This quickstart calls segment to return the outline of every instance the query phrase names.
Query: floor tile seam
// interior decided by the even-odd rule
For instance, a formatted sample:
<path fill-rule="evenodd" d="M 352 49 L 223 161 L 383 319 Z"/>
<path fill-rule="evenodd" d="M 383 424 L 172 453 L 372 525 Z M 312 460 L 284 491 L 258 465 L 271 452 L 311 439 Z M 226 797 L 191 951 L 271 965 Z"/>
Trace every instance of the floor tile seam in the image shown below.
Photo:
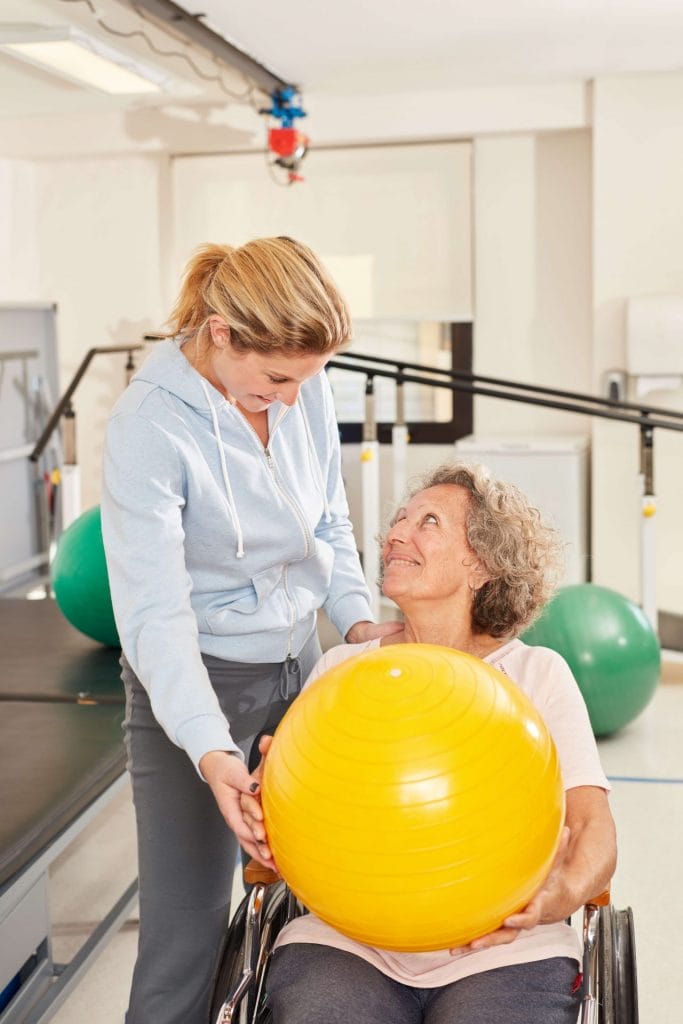
<path fill-rule="evenodd" d="M 658 777 L 644 776 L 618 775 L 608 774 L 607 777 L 610 782 L 644 783 L 651 784 L 678 785 L 683 785 L 683 777 Z"/>

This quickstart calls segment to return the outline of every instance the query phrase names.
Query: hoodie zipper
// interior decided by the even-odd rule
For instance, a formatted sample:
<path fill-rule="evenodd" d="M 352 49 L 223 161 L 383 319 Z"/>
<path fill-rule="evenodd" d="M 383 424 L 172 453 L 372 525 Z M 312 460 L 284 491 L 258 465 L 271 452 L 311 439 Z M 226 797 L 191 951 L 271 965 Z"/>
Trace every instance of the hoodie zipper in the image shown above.
<path fill-rule="evenodd" d="M 305 542 L 305 557 L 310 557 L 314 550 L 313 536 L 308 528 L 304 517 L 296 503 L 280 482 L 277 471 L 277 466 L 270 450 L 270 443 L 279 424 L 289 410 L 288 408 L 276 421 L 273 430 L 270 434 L 268 445 L 264 446 L 257 432 L 247 418 L 240 415 L 240 420 L 244 423 L 264 457 L 273 482 L 285 502 L 291 510 L 300 526 Z M 292 642 L 295 625 L 294 605 L 288 587 L 288 569 L 286 564 L 283 568 L 283 589 L 289 612 L 289 619 L 290 625 L 287 646 L 287 660 L 292 659 Z"/>
<path fill-rule="evenodd" d="M 290 496 L 280 482 L 278 477 L 277 466 L 270 450 L 269 445 L 263 449 L 267 465 L 272 477 L 274 484 L 286 503 L 291 509 L 300 526 L 305 539 L 306 547 L 306 552 L 305 557 L 309 557 L 313 552 L 313 548 L 312 535 L 309 531 L 302 513 L 294 500 Z"/>
<path fill-rule="evenodd" d="M 305 540 L 305 557 L 310 557 L 314 550 L 313 537 L 306 524 L 305 518 L 294 500 L 280 482 L 277 471 L 277 465 L 269 448 L 276 429 L 284 416 L 278 418 L 273 430 L 270 435 L 268 445 L 264 446 L 257 432 L 245 417 L 239 416 L 257 443 L 259 451 L 263 454 L 274 484 L 283 499 L 290 508 L 299 524 Z"/>
<path fill-rule="evenodd" d="M 305 557 L 310 557 L 314 550 L 313 539 L 305 520 L 295 501 L 290 496 L 279 480 L 276 463 L 269 446 L 275 431 L 271 432 L 268 445 L 264 446 L 256 431 L 246 418 L 241 417 L 257 443 L 260 450 L 263 454 L 274 485 L 292 512 L 300 526 L 305 542 Z M 295 626 L 295 608 L 288 587 L 288 568 L 285 564 L 283 568 L 283 589 L 289 612 L 290 625 L 287 646 L 287 659 L 292 658 L 292 642 Z M 279 418 L 275 426 L 279 425 Z"/>
<path fill-rule="evenodd" d="M 276 463 L 268 446 L 263 449 L 268 468 L 274 483 L 286 503 L 292 510 L 301 527 L 306 542 L 306 558 L 312 553 L 313 547 L 305 521 L 296 504 L 290 497 L 278 479 Z M 283 589 L 289 610 L 290 620 L 290 627 L 288 639 L 288 649 L 287 658 L 291 658 L 292 650 L 292 642 L 295 626 L 294 605 L 288 587 L 288 568 L 285 564 L 283 568 Z"/>

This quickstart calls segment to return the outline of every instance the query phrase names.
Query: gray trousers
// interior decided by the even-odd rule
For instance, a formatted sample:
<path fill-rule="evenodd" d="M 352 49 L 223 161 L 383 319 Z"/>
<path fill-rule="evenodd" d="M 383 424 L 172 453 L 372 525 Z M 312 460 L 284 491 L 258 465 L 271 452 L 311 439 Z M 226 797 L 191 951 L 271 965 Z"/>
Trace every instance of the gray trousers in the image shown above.
<path fill-rule="evenodd" d="M 267 978 L 267 992 L 273 1015 L 273 1024 L 576 1024 L 580 1003 L 576 962 L 568 958 L 557 958 L 490 970 L 438 988 L 418 988 L 402 984 L 389 978 L 359 956 L 323 945 L 292 943 L 275 950 Z"/>
<path fill-rule="evenodd" d="M 137 825 L 140 922 L 138 950 L 126 1024 L 208 1024 L 212 981 L 221 940 L 229 919 L 231 890 L 238 843 L 220 813 L 208 785 L 201 780 L 188 756 L 170 741 L 152 714 L 149 698 L 124 657 L 121 670 L 127 697 L 125 732 Z M 298 657 L 283 663 L 257 665 L 229 662 L 207 656 L 203 660 L 236 742 L 248 759 L 256 737 L 265 732 L 272 732 L 319 657 L 321 648 L 314 634 Z"/>

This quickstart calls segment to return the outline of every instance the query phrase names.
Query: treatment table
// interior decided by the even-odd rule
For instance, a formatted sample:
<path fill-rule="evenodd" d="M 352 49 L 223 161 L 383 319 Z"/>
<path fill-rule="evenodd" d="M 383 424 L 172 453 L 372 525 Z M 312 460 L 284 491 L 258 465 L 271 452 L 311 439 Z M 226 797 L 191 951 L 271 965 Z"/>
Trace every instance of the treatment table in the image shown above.
<path fill-rule="evenodd" d="M 137 882 L 133 881 L 67 965 L 53 962 L 48 887 L 49 866 L 126 785 L 123 736 L 124 694 L 119 675 L 119 650 L 103 647 L 79 633 L 66 621 L 53 600 L 0 599 L 0 1024 L 41 1024 L 51 1018 L 105 944 L 128 917 L 136 902 Z"/>

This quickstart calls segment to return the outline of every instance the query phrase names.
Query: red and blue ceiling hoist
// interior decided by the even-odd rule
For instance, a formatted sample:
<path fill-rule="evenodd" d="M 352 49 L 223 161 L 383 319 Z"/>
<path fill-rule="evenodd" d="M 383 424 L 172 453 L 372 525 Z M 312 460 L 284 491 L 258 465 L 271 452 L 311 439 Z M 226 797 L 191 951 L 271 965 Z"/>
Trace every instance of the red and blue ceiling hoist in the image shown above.
<path fill-rule="evenodd" d="M 295 121 L 307 115 L 299 104 L 298 94 L 293 87 L 288 86 L 284 88 L 274 90 L 271 94 L 271 107 L 260 111 L 260 113 L 270 115 L 281 123 L 279 127 L 270 127 L 268 131 L 268 149 L 277 158 L 272 162 L 287 171 L 288 184 L 304 181 L 298 170 L 309 146 L 309 138 L 295 127 Z"/>

